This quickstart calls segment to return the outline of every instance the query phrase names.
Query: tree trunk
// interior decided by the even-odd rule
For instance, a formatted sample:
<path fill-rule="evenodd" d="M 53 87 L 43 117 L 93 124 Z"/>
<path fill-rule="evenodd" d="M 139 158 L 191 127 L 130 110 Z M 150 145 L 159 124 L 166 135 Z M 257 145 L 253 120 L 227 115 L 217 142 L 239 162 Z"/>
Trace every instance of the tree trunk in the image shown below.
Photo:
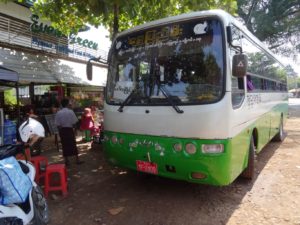
<path fill-rule="evenodd" d="M 245 18 L 246 27 L 254 34 L 255 33 L 253 29 L 253 25 L 251 20 L 251 16 L 254 9 L 255 11 L 255 8 L 259 0 L 253 0 L 250 8 L 248 13 Z"/>
<path fill-rule="evenodd" d="M 119 31 L 119 5 L 118 3 L 114 3 L 114 13 L 113 28 L 112 40 L 114 40 L 114 39 Z"/>

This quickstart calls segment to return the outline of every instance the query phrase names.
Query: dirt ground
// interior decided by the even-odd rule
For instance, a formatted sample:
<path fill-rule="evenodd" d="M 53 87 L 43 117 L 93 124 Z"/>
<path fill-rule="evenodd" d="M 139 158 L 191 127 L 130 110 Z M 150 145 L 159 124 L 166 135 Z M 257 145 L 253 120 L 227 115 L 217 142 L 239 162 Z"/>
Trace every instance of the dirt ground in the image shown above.
<path fill-rule="evenodd" d="M 300 99 L 292 99 L 290 107 L 290 115 L 285 128 L 288 134 L 283 143 L 270 143 L 258 156 L 256 162 L 256 177 L 251 183 L 238 178 L 234 183 L 226 187 L 216 187 L 204 185 L 199 185 L 152 176 L 140 176 L 133 172 L 114 168 L 107 164 L 104 159 L 101 145 L 92 145 L 78 142 L 81 158 L 86 162 L 81 165 L 72 164 L 68 170 L 69 188 L 69 196 L 62 200 L 59 193 L 50 195 L 48 200 L 50 209 L 51 225 L 90 225 L 94 224 L 107 225 L 187 225 L 250 224 L 296 224 L 300 225 Z M 48 156 L 51 162 L 55 163 L 62 162 L 61 153 L 55 149 L 53 136 L 44 141 L 44 150 L 42 154 Z"/>

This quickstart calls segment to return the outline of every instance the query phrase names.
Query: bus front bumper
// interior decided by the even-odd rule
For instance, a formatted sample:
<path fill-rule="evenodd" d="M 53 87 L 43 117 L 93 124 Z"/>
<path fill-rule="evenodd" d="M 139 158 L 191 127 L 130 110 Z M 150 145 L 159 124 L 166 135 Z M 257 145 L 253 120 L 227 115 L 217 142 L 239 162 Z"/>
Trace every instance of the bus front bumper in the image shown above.
<path fill-rule="evenodd" d="M 227 185 L 234 181 L 243 169 L 243 160 L 236 160 L 237 155 L 232 154 L 231 139 L 221 140 L 210 140 L 173 138 L 142 135 L 125 134 L 121 133 L 105 132 L 104 151 L 106 159 L 112 164 L 118 166 L 134 170 L 153 174 L 164 177 L 191 182 L 220 186 Z M 217 144 L 224 145 L 224 152 L 215 154 L 205 154 L 201 152 L 201 145 Z M 188 154 L 183 147 L 191 143 L 197 148 L 195 154 Z M 177 151 L 173 148 L 176 143 L 182 145 L 182 150 Z M 236 165 L 238 161 L 240 165 Z"/>

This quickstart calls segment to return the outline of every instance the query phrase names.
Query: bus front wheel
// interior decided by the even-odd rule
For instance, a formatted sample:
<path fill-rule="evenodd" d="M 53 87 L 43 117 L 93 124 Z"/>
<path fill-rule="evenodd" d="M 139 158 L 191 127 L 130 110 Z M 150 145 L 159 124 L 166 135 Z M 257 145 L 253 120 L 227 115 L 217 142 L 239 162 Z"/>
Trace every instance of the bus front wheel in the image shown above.
<path fill-rule="evenodd" d="M 245 170 L 242 172 L 241 177 L 248 179 L 252 179 L 254 178 L 255 170 L 254 171 L 255 165 L 255 148 L 254 139 L 252 135 L 250 142 L 249 150 L 248 163 L 248 164 Z"/>

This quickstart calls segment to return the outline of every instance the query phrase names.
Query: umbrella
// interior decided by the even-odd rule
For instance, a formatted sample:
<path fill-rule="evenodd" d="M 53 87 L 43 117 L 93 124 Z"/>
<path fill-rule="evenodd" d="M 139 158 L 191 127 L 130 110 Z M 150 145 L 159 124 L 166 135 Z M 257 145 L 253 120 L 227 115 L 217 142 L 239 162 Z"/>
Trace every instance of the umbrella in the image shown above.
<path fill-rule="evenodd" d="M 0 65 L 0 80 L 6 81 L 17 82 L 18 82 L 19 78 L 18 77 L 18 73 L 12 70 L 6 68 Z"/>

